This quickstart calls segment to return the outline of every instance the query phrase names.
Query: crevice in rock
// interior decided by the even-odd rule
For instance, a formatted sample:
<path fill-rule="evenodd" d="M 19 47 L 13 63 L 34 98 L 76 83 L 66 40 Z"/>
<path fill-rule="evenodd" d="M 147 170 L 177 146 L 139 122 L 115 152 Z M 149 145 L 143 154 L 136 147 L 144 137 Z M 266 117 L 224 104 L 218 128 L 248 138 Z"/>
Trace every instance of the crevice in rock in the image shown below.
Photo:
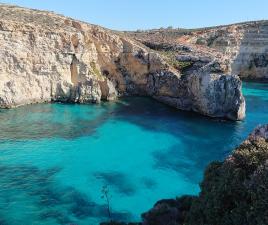
<path fill-rule="evenodd" d="M 78 69 L 77 67 L 78 61 L 75 55 L 73 53 L 73 58 L 70 66 L 71 78 L 71 82 L 75 85 L 77 85 L 78 81 Z"/>
<path fill-rule="evenodd" d="M 101 93 L 101 100 L 106 101 L 108 98 L 109 92 L 109 88 L 107 83 L 107 79 L 103 80 L 105 81 L 100 81 L 98 82 L 100 87 Z"/>

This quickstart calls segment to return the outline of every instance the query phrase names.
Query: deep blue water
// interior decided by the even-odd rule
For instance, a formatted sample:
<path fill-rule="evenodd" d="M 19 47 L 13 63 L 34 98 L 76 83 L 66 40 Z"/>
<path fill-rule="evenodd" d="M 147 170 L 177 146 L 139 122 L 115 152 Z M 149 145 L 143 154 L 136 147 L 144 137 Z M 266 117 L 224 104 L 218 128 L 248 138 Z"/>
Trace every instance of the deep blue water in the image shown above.
<path fill-rule="evenodd" d="M 268 122 L 268 84 L 244 83 L 243 91 L 247 101 L 247 117 L 245 121 L 239 122 L 224 121 L 216 119 L 211 119 L 192 113 L 178 111 L 148 98 L 129 98 L 121 100 L 117 103 L 103 103 L 99 105 L 37 104 L 9 110 L 0 110 L 0 224 L 18 225 L 41 224 L 53 225 L 58 224 L 96 224 L 100 221 L 107 220 L 108 213 L 105 199 L 101 198 L 102 187 L 106 185 L 109 191 L 113 219 L 126 220 L 140 220 L 139 215 L 150 208 L 158 199 L 179 196 L 185 194 L 196 194 L 200 191 L 198 184 L 202 178 L 205 166 L 213 160 L 218 160 L 222 159 L 249 134 L 251 130 L 259 124 Z"/>

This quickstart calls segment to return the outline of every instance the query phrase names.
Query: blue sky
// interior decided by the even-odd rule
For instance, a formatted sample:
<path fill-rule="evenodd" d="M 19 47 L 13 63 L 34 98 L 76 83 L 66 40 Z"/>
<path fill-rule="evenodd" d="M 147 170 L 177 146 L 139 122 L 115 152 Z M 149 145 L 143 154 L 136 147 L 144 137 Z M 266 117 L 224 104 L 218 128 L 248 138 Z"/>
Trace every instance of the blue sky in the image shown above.
<path fill-rule="evenodd" d="M 130 30 L 154 28 L 171 26 L 176 27 L 191 28 L 227 24 L 251 20 L 268 19 L 268 0 L 192 0 L 6 0 L 0 0 L 2 2 L 39 9 L 43 9 L 53 11 L 78 19 L 103 26 L 111 29 L 124 30 Z"/>

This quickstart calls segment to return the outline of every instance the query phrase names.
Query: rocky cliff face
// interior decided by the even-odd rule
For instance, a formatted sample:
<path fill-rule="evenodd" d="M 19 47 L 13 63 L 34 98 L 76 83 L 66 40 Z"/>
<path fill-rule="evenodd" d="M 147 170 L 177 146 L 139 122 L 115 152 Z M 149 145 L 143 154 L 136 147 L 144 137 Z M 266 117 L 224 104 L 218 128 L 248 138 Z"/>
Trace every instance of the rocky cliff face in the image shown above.
<path fill-rule="evenodd" d="M 213 225 L 217 224 L 222 225 L 261 225 L 268 224 L 268 213 L 267 209 L 268 203 L 268 125 L 257 127 L 246 140 L 224 161 L 211 163 L 206 170 L 203 182 L 201 184 L 201 191 L 198 197 L 185 196 L 178 199 L 162 200 L 157 203 L 151 210 L 143 215 L 143 225 Z"/>
<path fill-rule="evenodd" d="M 231 69 L 231 73 L 239 75 L 241 78 L 246 79 L 258 80 L 263 79 L 263 80 L 268 79 L 268 21 L 259 21 L 220 27 L 192 33 L 189 37 L 188 41 L 195 44 L 204 45 L 216 49 L 224 54 L 228 58 Z"/>
<path fill-rule="evenodd" d="M 260 80 L 268 80 L 268 21 L 258 21 L 256 22 L 252 22 L 223 26 L 208 28 L 204 28 L 192 30 L 182 29 L 174 30 L 170 29 L 164 30 L 155 30 L 139 32 L 129 33 L 129 35 L 142 42 L 150 47 L 155 47 L 154 44 L 165 43 L 176 45 L 185 46 L 186 48 L 193 47 L 192 55 L 197 55 L 202 50 L 204 54 L 213 55 L 220 60 L 222 65 L 226 67 L 228 73 L 238 75 L 241 79 Z"/>
<path fill-rule="evenodd" d="M 64 101 L 84 103 L 115 99 L 119 96 L 134 95 L 152 96 L 156 99 L 179 109 L 195 111 L 202 114 L 215 117 L 224 117 L 236 120 L 243 119 L 245 112 L 245 106 L 244 99 L 241 93 L 241 83 L 237 76 L 227 75 L 222 71 L 213 71 L 214 65 L 201 68 L 185 76 L 164 58 L 156 52 L 122 34 L 117 34 L 106 29 L 49 12 L 33 10 L 7 5 L 0 5 L 0 40 L 1 46 L 0 55 L 1 59 L 0 64 L 0 107 L 7 108 L 37 102 Z"/>

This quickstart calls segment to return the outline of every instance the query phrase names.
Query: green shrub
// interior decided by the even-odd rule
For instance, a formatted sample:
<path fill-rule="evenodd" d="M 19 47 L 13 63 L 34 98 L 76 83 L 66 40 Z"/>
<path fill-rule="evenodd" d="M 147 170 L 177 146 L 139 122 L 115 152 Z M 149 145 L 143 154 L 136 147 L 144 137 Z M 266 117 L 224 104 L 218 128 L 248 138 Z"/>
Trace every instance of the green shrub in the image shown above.
<path fill-rule="evenodd" d="M 192 206 L 187 216 L 185 224 L 190 225 L 212 225 L 216 224 L 225 225 L 259 225 L 268 224 L 268 142 L 262 139 L 251 142 L 247 141 L 240 145 L 235 151 L 230 158 L 221 163 L 213 163 L 206 169 L 204 180 L 201 185 L 201 192 L 199 197 Z"/>
<path fill-rule="evenodd" d="M 229 158 L 222 162 L 214 162 L 210 164 L 206 170 L 203 181 L 200 186 L 201 190 L 199 196 L 191 198 L 189 197 L 182 197 L 175 200 L 164 201 L 165 210 L 163 215 L 163 208 L 156 204 L 153 209 L 143 215 L 146 225 L 164 225 L 168 224 L 177 225 L 263 225 L 268 224 L 268 141 L 263 139 L 247 140 L 238 147 Z M 171 220 L 166 222 L 167 217 Z"/>
<path fill-rule="evenodd" d="M 170 51 L 161 51 L 161 53 L 166 59 L 168 64 L 169 64 L 179 71 L 182 72 L 184 72 L 184 70 L 192 66 L 193 64 L 193 62 L 191 61 L 178 61 L 176 58 L 176 52 Z"/>

